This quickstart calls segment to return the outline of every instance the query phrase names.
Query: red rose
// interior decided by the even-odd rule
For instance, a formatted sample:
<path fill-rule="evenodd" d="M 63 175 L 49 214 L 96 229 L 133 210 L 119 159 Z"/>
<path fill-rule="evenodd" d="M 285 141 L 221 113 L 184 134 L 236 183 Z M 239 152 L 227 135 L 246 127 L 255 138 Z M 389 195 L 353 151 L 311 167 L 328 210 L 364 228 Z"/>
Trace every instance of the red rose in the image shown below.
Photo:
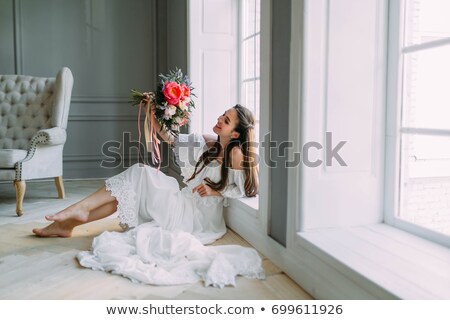
<path fill-rule="evenodd" d="M 179 84 L 175 82 L 166 82 L 164 86 L 163 93 L 165 97 L 167 102 L 172 105 L 178 105 L 180 99 L 183 93 L 183 91 Z"/>
<path fill-rule="evenodd" d="M 180 86 L 182 90 L 182 95 L 184 99 L 183 100 L 190 97 L 190 91 L 189 87 L 184 84 L 180 84 L 182 85 Z"/>

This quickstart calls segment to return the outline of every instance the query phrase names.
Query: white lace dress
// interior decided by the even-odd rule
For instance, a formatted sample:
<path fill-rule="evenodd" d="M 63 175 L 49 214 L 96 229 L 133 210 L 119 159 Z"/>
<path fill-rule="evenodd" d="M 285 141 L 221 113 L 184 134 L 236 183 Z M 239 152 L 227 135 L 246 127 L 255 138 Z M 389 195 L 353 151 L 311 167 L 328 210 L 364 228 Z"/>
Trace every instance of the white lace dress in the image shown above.
<path fill-rule="evenodd" d="M 80 252 L 77 257 L 81 265 L 97 270 L 108 271 L 122 275 L 136 281 L 158 285 L 191 283 L 203 279 L 206 285 L 221 287 L 235 284 L 235 275 L 241 275 L 254 278 L 263 278 L 264 274 L 259 256 L 254 249 L 237 246 L 204 246 L 223 236 L 226 230 L 223 214 L 223 207 L 226 203 L 226 198 L 244 197 L 244 171 L 230 169 L 228 183 L 221 196 L 212 196 L 200 197 L 198 193 L 192 193 L 192 189 L 203 182 L 204 178 L 208 177 L 215 182 L 221 178 L 219 162 L 213 161 L 181 190 L 176 179 L 150 167 L 137 164 L 105 181 L 106 188 L 118 201 L 118 214 L 121 226 L 129 231 L 123 233 L 115 232 L 105 232 L 94 239 L 91 251 Z M 185 181 L 190 178 L 195 169 L 195 164 L 200 156 L 206 149 L 206 144 L 201 134 L 180 134 L 175 144 L 174 151 Z"/>

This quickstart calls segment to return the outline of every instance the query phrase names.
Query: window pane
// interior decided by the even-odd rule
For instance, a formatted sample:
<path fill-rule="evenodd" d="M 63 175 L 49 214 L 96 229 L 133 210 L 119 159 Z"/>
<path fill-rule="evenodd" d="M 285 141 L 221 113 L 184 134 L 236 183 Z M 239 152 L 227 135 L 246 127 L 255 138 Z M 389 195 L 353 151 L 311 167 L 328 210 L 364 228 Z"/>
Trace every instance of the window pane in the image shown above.
<path fill-rule="evenodd" d="M 255 36 L 255 54 L 254 58 L 255 64 L 255 76 L 258 77 L 260 76 L 260 36 L 259 34 Z"/>
<path fill-rule="evenodd" d="M 403 105 L 402 120 L 403 126 L 412 127 L 443 129 L 450 129 L 450 91 L 449 87 L 450 81 L 450 45 L 438 48 L 430 49 L 405 55 Z"/>
<path fill-rule="evenodd" d="M 418 136 L 420 135 L 402 134 L 402 156 L 400 196 L 400 209 L 399 218 L 444 234 L 450 235 L 450 160 L 448 151 L 442 151 L 445 149 L 450 149 L 450 137 Z"/>
<path fill-rule="evenodd" d="M 254 112 L 255 108 L 255 85 L 254 81 L 250 81 L 248 82 L 244 82 L 243 88 L 244 100 L 244 106 L 248 108 Z"/>
<path fill-rule="evenodd" d="M 243 79 L 255 78 L 255 38 L 253 37 L 248 39 L 243 42 L 243 62 L 242 60 L 243 66 Z"/>
<path fill-rule="evenodd" d="M 408 45 L 423 43 L 443 38 L 450 37 L 450 21 L 449 17 L 450 9 L 450 1 L 446 0 L 406 0 L 405 35 L 405 44 Z"/>
<path fill-rule="evenodd" d="M 430 176 L 439 176 L 450 175 L 450 137 L 446 136 L 437 136 L 413 134 L 404 133 L 406 134 L 402 134 L 402 151 L 408 161 L 403 164 L 407 170 L 409 177 Z M 435 163 L 435 165 L 431 167 L 423 163 Z M 444 167 L 440 164 L 445 164 L 448 166 Z"/>
<path fill-rule="evenodd" d="M 256 7 L 255 12 L 256 16 L 255 17 L 256 21 L 255 30 L 256 33 L 260 32 L 260 15 L 261 17 L 260 2 L 262 0 L 256 0 Z"/>
<path fill-rule="evenodd" d="M 243 38 L 245 38 L 255 33 L 255 18 L 256 0 L 243 0 L 242 13 L 242 34 Z"/>
<path fill-rule="evenodd" d="M 255 129 L 255 133 L 259 135 L 259 118 L 260 114 L 259 110 L 260 82 L 260 33 L 260 0 L 241 0 L 241 7 L 242 12 L 241 17 L 241 44 L 240 48 L 241 60 L 240 72 L 241 78 L 241 103 L 251 110 L 254 113 L 256 122 Z"/>
<path fill-rule="evenodd" d="M 260 109 L 260 80 L 258 79 L 259 80 L 255 80 L 255 107 L 254 112 L 256 119 L 259 119 L 260 117 L 259 111 Z"/>

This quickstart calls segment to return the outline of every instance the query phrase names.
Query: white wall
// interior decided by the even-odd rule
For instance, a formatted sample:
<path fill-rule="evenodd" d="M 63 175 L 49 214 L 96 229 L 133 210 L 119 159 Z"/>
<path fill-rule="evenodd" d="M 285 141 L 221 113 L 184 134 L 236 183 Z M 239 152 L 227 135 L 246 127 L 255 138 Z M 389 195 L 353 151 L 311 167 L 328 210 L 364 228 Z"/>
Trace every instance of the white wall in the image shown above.
<path fill-rule="evenodd" d="M 340 141 L 347 141 L 339 153 L 348 166 L 340 166 L 335 160 L 330 168 L 324 164 L 316 168 L 302 167 L 301 213 L 303 217 L 302 230 L 319 228 L 349 226 L 380 222 L 382 218 L 382 192 L 384 148 L 384 109 L 385 57 L 385 28 L 386 14 L 384 2 L 375 0 L 344 0 L 338 1 L 310 0 L 305 2 L 305 24 L 303 74 L 302 133 L 301 142 L 316 141 L 325 146 L 325 132 L 332 132 L 333 147 Z M 313 158 L 325 159 L 324 149 L 311 156 Z"/>
<path fill-rule="evenodd" d="M 238 57 L 237 46 L 238 42 L 237 29 L 238 2 L 234 0 L 189 0 L 189 73 L 197 96 L 195 99 L 196 109 L 192 116 L 191 131 L 195 132 L 212 133 L 212 129 L 217 121 L 217 117 L 227 109 L 238 103 L 238 92 L 237 88 L 238 78 L 237 61 Z"/>

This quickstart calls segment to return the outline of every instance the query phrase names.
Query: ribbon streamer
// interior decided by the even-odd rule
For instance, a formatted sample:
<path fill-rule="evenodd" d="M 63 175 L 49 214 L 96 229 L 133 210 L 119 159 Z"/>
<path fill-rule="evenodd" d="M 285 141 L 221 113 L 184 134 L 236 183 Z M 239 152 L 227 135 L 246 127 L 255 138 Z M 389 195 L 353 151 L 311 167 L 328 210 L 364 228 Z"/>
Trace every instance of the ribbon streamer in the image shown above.
<path fill-rule="evenodd" d="M 144 108 L 145 112 L 144 127 L 144 134 L 146 142 L 145 146 L 152 155 L 152 159 L 153 163 L 158 163 L 158 170 L 160 169 L 161 161 L 160 150 L 159 148 L 160 140 L 158 139 L 155 127 L 155 116 L 154 105 L 153 101 L 151 97 L 153 93 L 148 94 L 144 93 L 145 98 L 140 101 L 138 115 L 138 136 L 139 144 L 140 146 L 141 135 L 140 122 L 141 112 L 141 108 Z M 145 102 L 145 105 L 142 104 Z M 140 154 L 140 148 L 139 151 Z"/>

